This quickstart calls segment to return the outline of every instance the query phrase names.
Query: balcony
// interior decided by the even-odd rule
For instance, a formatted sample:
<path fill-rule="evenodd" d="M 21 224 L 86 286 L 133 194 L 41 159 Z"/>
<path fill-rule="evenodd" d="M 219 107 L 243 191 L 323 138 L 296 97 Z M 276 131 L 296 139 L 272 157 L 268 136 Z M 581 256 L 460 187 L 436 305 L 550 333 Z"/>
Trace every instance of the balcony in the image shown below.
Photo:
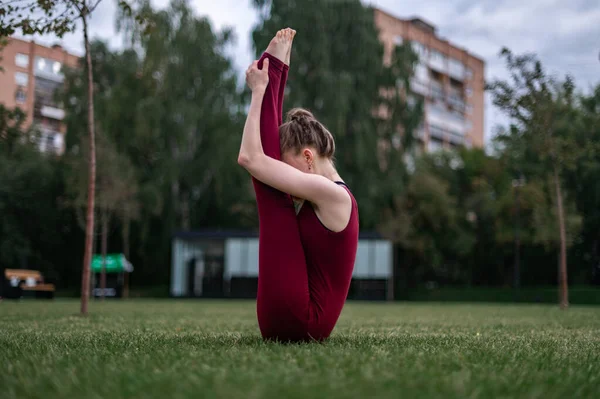
<path fill-rule="evenodd" d="M 34 71 L 34 75 L 37 77 L 60 83 L 64 82 L 64 76 L 62 72 L 62 64 L 58 61 L 45 58 L 41 57 L 36 57 L 35 60 Z"/>
<path fill-rule="evenodd" d="M 462 113 L 464 113 L 466 109 L 466 105 L 464 101 L 461 97 L 454 95 L 449 95 L 447 99 L 448 102 L 452 108 Z"/>
<path fill-rule="evenodd" d="M 460 132 L 450 131 L 448 136 L 450 144 L 457 145 L 463 145 L 464 143 L 464 137 Z"/>
<path fill-rule="evenodd" d="M 463 81 L 465 77 L 465 67 L 463 63 L 459 61 L 454 59 L 450 59 L 449 64 L 448 73 L 452 78 L 457 80 L 459 81 Z"/>
<path fill-rule="evenodd" d="M 465 138 L 462 132 L 457 131 L 429 123 L 429 132 L 430 138 L 429 142 L 437 142 L 441 143 L 447 141 L 453 146 L 460 146 L 465 144 Z"/>
<path fill-rule="evenodd" d="M 446 61 L 446 57 L 437 51 L 433 50 L 429 59 L 428 63 L 429 67 L 439 72 L 446 74 L 447 72 Z"/>
<path fill-rule="evenodd" d="M 64 119 L 65 115 L 65 111 L 62 109 L 50 106 L 43 105 L 40 110 L 40 114 L 45 117 L 61 121 Z"/>
<path fill-rule="evenodd" d="M 442 84 L 432 83 L 431 88 L 431 96 L 432 96 L 434 100 L 443 101 L 444 99 L 444 90 Z"/>
<path fill-rule="evenodd" d="M 445 137 L 446 133 L 444 129 L 436 125 L 430 124 L 429 127 L 429 136 L 441 140 L 439 141 L 443 141 Z"/>
<path fill-rule="evenodd" d="M 410 83 L 411 87 L 411 91 L 412 91 L 423 96 L 428 97 L 430 92 L 427 84 L 413 78 Z"/>
<path fill-rule="evenodd" d="M 62 154 L 63 150 L 64 142 L 63 135 L 59 132 L 54 131 L 40 126 L 37 127 L 40 133 L 38 140 L 38 145 L 40 152 L 58 154 Z"/>

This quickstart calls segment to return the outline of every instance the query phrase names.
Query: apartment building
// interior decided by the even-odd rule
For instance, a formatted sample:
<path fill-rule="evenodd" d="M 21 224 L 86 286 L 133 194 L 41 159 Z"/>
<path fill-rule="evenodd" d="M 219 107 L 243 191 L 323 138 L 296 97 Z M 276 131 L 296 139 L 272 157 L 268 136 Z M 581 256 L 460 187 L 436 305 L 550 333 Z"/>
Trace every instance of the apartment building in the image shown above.
<path fill-rule="evenodd" d="M 64 66 L 74 67 L 78 66 L 78 57 L 69 53 L 59 45 L 48 47 L 36 43 L 15 38 L 9 38 L 7 45 L 0 54 L 0 65 L 5 71 L 0 73 L 0 102 L 9 108 L 19 107 L 27 113 L 26 127 L 35 125 L 41 133 L 39 145 L 41 151 L 59 154 L 64 153 L 66 128 L 63 122 L 65 115 L 64 107 L 55 96 L 56 90 L 62 87 L 64 78 L 63 73 Z"/>
<path fill-rule="evenodd" d="M 438 36 L 436 27 L 420 18 L 401 19 L 379 9 L 374 9 L 375 22 L 380 32 L 380 37 L 385 49 L 384 62 L 390 62 L 394 47 L 408 41 L 419 56 L 420 61 L 416 69 L 411 85 L 412 95 L 424 98 L 424 110 L 425 114 L 423 126 L 418 135 L 424 149 L 430 151 L 460 146 L 477 147 L 484 147 L 484 61 Z"/>

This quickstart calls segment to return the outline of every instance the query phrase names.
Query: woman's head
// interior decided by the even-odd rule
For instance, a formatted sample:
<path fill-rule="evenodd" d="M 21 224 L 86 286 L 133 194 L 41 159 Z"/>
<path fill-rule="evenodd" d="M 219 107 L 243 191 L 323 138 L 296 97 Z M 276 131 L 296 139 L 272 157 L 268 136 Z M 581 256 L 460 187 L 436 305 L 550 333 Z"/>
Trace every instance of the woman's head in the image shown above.
<path fill-rule="evenodd" d="M 318 173 L 318 170 L 323 162 L 332 163 L 335 151 L 335 144 L 332 134 L 307 110 L 300 108 L 294 108 L 287 113 L 286 122 L 280 126 L 279 130 L 280 134 L 280 141 L 282 160 L 300 170 L 311 173 Z"/>

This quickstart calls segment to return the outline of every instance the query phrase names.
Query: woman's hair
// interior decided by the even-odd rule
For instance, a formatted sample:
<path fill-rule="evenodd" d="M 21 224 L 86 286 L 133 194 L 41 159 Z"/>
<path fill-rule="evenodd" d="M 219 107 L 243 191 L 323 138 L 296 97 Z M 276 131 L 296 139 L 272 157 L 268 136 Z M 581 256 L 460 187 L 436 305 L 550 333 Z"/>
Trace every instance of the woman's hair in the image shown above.
<path fill-rule="evenodd" d="M 332 135 L 313 115 L 310 111 L 300 108 L 294 108 L 287 113 L 286 122 L 280 126 L 279 130 L 280 134 L 280 145 L 282 154 L 292 149 L 297 154 L 303 147 L 311 147 L 315 148 L 319 155 L 329 159 L 333 159 L 335 151 L 335 143 Z"/>

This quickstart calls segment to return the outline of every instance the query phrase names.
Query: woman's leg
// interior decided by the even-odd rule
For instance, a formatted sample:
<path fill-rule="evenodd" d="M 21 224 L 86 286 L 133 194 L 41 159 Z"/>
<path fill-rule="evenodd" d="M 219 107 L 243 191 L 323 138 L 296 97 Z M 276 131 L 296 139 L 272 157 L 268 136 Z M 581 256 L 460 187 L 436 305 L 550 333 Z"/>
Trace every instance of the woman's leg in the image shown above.
<path fill-rule="evenodd" d="M 257 304 L 257 313 L 259 325 L 263 337 L 285 341 L 307 339 L 307 329 L 309 317 L 309 294 L 307 270 L 304 252 L 301 242 L 293 203 L 288 195 L 253 179 L 259 215 L 259 270 Z M 279 127 L 282 116 L 282 85 L 284 85 L 287 66 L 282 62 L 281 49 L 273 46 L 273 41 L 259 61 L 259 69 L 265 57 L 269 57 L 269 82 L 262 105 L 260 126 L 262 144 L 266 155 L 281 160 L 279 136 Z"/>

